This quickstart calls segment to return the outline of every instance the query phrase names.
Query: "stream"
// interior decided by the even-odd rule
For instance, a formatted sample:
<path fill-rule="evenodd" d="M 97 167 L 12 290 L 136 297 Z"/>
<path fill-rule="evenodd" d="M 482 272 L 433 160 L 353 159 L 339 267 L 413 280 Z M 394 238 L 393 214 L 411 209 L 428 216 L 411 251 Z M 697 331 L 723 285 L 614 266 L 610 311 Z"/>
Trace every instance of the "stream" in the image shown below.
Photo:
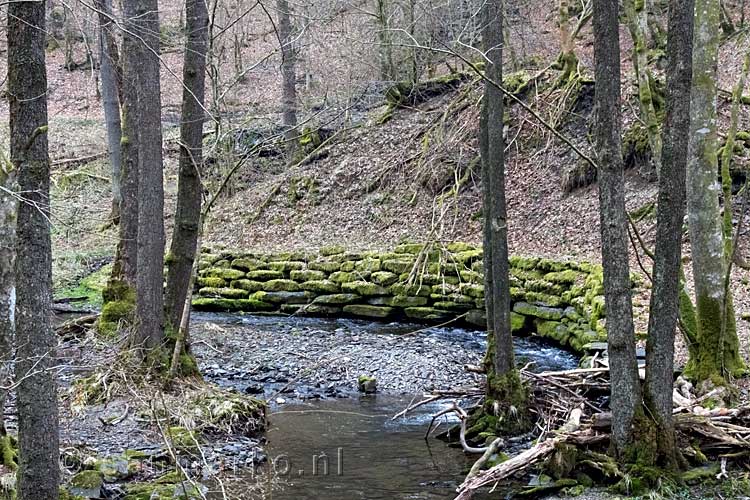
<path fill-rule="evenodd" d="M 428 404 L 395 421 L 391 419 L 428 389 L 455 387 L 473 382 L 476 376 L 462 370 L 465 363 L 479 364 L 487 343 L 483 332 L 454 328 L 427 328 L 423 325 L 352 320 L 218 314 L 197 314 L 194 318 L 194 348 L 203 372 L 210 381 L 270 399 L 269 426 L 265 448 L 266 461 L 250 470 L 241 469 L 226 482 L 226 488 L 247 498 L 352 500 L 357 499 L 454 499 L 455 490 L 476 457 L 467 457 L 460 448 L 453 448 L 434 438 L 423 439 L 431 419 L 446 403 Z M 516 362 L 521 366 L 531 362 L 536 371 L 571 369 L 577 365 L 577 356 L 553 346 L 537 337 L 515 339 Z M 379 394 L 363 396 L 356 392 L 356 377 L 364 372 L 378 378 Z M 442 421 L 440 429 L 444 431 L 451 422 Z"/>

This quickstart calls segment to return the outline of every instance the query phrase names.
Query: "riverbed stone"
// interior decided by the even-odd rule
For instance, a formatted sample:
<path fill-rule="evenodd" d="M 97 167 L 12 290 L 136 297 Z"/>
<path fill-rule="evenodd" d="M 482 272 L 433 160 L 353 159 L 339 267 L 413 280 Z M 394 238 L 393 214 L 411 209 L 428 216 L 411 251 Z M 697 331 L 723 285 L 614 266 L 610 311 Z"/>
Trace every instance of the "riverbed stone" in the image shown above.
<path fill-rule="evenodd" d="M 94 470 L 85 470 L 74 475 L 70 480 L 68 489 L 71 495 L 87 498 L 100 498 L 101 494 L 101 489 L 103 485 L 103 478 L 101 472 Z"/>
<path fill-rule="evenodd" d="M 564 311 L 562 309 L 550 307 L 534 305 L 524 302 L 516 302 L 513 307 L 513 312 L 526 316 L 530 316 L 546 320 L 560 321 L 564 315 Z"/>
<path fill-rule="evenodd" d="M 342 283 L 342 291 L 350 293 L 355 293 L 361 296 L 377 296 L 388 295 L 388 290 L 383 287 L 376 284 L 364 281 L 352 281 L 354 282 Z"/>
<path fill-rule="evenodd" d="M 385 271 L 379 271 L 377 272 L 373 272 L 370 279 L 375 283 L 382 286 L 386 287 L 391 285 L 395 283 L 398 279 L 397 275 L 391 272 Z"/>
<path fill-rule="evenodd" d="M 240 279 L 245 277 L 245 273 L 241 271 L 234 269 L 214 267 L 215 268 L 210 268 L 203 272 L 203 277 L 214 277 L 223 279 L 228 281 Z"/>
<path fill-rule="evenodd" d="M 328 280 L 310 280 L 312 281 L 307 281 L 301 284 L 300 287 L 303 290 L 309 291 L 320 294 L 332 294 L 340 292 L 340 286 L 332 281 Z"/>
<path fill-rule="evenodd" d="M 322 271 L 307 269 L 309 270 L 292 270 L 290 273 L 290 279 L 300 282 L 317 281 L 326 279 L 326 274 Z"/>
<path fill-rule="evenodd" d="M 360 295 L 348 293 L 342 293 L 338 294 L 322 295 L 315 298 L 312 303 L 314 304 L 331 305 L 344 305 L 351 304 L 361 299 Z"/>
<path fill-rule="evenodd" d="M 448 311 L 445 311 L 429 307 L 411 307 L 404 310 L 405 313 L 409 318 L 432 321 L 444 321 L 456 316 L 455 314 Z"/>
<path fill-rule="evenodd" d="M 269 292 L 278 292 L 282 291 L 287 292 L 295 292 L 300 290 L 300 285 L 296 282 L 292 280 L 284 279 L 272 279 L 274 280 L 267 281 L 264 285 L 264 291 Z"/>
<path fill-rule="evenodd" d="M 257 270 L 255 271 L 250 271 L 245 274 L 245 277 L 248 279 L 258 281 L 266 281 L 278 279 L 283 279 L 283 273 L 279 271 L 275 270 Z"/>
<path fill-rule="evenodd" d="M 343 311 L 348 314 L 365 317 L 374 318 L 385 318 L 391 315 L 394 310 L 392 307 L 386 307 L 369 305 L 359 304 L 353 304 L 351 305 L 344 306 Z"/>
<path fill-rule="evenodd" d="M 263 289 L 263 283 L 259 281 L 255 281 L 247 279 L 242 279 L 240 280 L 236 280 L 231 282 L 231 288 L 241 289 L 250 292 L 255 292 L 259 291 Z"/>

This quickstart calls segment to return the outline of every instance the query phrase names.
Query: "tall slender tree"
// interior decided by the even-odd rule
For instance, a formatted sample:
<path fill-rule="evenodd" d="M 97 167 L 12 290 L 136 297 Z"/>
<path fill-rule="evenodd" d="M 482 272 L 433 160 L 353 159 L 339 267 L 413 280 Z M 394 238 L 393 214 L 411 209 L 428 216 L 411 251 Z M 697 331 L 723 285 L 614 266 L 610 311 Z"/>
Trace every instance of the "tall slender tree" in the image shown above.
<path fill-rule="evenodd" d="M 671 469 L 679 465 L 672 414 L 673 406 L 672 394 L 674 367 L 674 351 L 675 331 L 679 310 L 679 300 L 682 240 L 682 230 L 684 217 L 687 147 L 690 124 L 690 96 L 692 75 L 693 12 L 695 0 L 671 0 L 669 7 L 667 54 L 668 65 L 667 76 L 666 114 L 657 210 L 657 229 L 646 353 L 646 375 L 644 401 L 657 428 L 659 461 Z"/>
<path fill-rule="evenodd" d="M 119 223 L 119 216 L 122 197 L 121 188 L 121 165 L 122 161 L 121 142 L 122 134 L 120 112 L 120 93 L 122 86 L 122 78 L 119 60 L 119 53 L 113 28 L 111 0 L 97 0 L 96 4 L 98 9 L 99 27 L 100 62 L 100 75 L 102 94 L 102 99 L 107 135 L 109 160 L 111 165 L 113 205 L 111 218 L 114 223 Z"/>
<path fill-rule="evenodd" d="M 595 99 L 596 113 L 596 147 L 598 152 L 600 213 L 602 252 L 610 366 L 611 392 L 610 406 L 613 410 L 611 452 L 618 458 L 624 459 L 633 438 L 633 425 L 637 409 L 641 407 L 641 389 L 638 378 L 631 296 L 624 183 L 624 172 L 621 148 L 621 78 L 619 28 L 618 18 L 619 8 L 617 0 L 595 0 L 593 18 L 596 91 Z"/>
<path fill-rule="evenodd" d="M 11 363 L 13 342 L 15 331 L 15 315 L 16 299 L 15 276 L 16 240 L 18 200 L 17 195 L 17 169 L 3 154 L 0 158 L 0 384 L 6 385 L 12 373 Z M 5 417 L 4 412 L 7 390 L 0 389 L 0 436 L 5 435 Z"/>
<path fill-rule="evenodd" d="M 294 35 L 290 7 L 288 0 L 277 0 L 279 42 L 281 47 L 282 62 L 281 66 L 282 78 L 282 124 L 284 128 L 284 136 L 288 158 L 291 162 L 296 151 L 298 132 L 296 131 L 297 123 L 296 63 L 297 54 L 294 42 Z"/>
<path fill-rule="evenodd" d="M 174 229 L 167 263 L 168 267 L 165 303 L 168 325 L 175 330 L 180 326 L 185 302 L 188 292 L 191 272 L 196 255 L 200 221 L 202 194 L 201 174 L 203 163 L 203 136 L 206 60 L 208 41 L 208 12 L 205 0 L 186 0 L 186 27 L 188 35 L 185 50 L 183 70 L 183 89 L 178 191 L 178 195 Z"/>
<path fill-rule="evenodd" d="M 485 366 L 488 381 L 485 411 L 508 417 L 512 414 L 520 415 L 517 419 L 509 418 L 502 419 L 504 430 L 516 430 L 527 425 L 524 418 L 526 399 L 514 359 L 510 319 L 509 263 L 507 236 L 508 231 L 505 192 L 503 119 L 504 107 L 502 91 L 494 84 L 502 83 L 503 43 L 502 17 L 503 13 L 502 0 L 485 0 L 483 7 L 483 26 L 482 30 L 483 48 L 487 62 L 486 77 L 490 80 L 485 85 L 480 127 L 480 146 L 482 165 L 484 221 L 484 255 L 486 308 L 488 329 L 488 345 Z"/>
<path fill-rule="evenodd" d="M 160 80 L 160 50 L 158 6 L 157 0 L 124 0 L 123 11 L 133 31 L 130 35 L 137 37 L 129 47 L 133 52 L 128 55 L 128 71 L 135 77 L 137 102 L 138 164 L 136 302 L 136 332 L 134 344 L 151 350 L 160 348 L 164 337 L 163 276 L 165 240 L 163 211 L 164 207 Z"/>
<path fill-rule="evenodd" d="M 730 289 L 725 287 L 725 276 L 729 265 L 725 256 L 724 237 L 719 201 L 721 186 L 717 179 L 718 163 L 717 155 L 718 143 L 717 118 L 717 73 L 721 10 L 719 0 L 696 0 L 695 7 L 693 65 L 693 77 L 691 95 L 691 120 L 688 149 L 687 192 L 687 207 L 696 302 L 696 318 L 697 358 L 690 363 L 688 373 L 699 382 L 722 383 L 726 376 L 735 374 L 745 368 L 740 356 Z"/>
<path fill-rule="evenodd" d="M 59 449 L 57 389 L 52 367 L 55 359 L 56 339 L 51 326 L 51 230 L 49 220 L 49 198 L 50 164 L 48 154 L 47 125 L 47 80 L 45 62 L 46 33 L 45 26 L 45 1 L 32 2 L 14 2 L 8 5 L 8 96 L 10 107 L 11 162 L 18 170 L 18 183 L 25 200 L 18 208 L 16 276 L 17 292 L 15 319 L 16 323 L 17 357 L 16 364 L 19 459 L 17 493 L 20 500 L 56 500 L 59 496 Z"/>

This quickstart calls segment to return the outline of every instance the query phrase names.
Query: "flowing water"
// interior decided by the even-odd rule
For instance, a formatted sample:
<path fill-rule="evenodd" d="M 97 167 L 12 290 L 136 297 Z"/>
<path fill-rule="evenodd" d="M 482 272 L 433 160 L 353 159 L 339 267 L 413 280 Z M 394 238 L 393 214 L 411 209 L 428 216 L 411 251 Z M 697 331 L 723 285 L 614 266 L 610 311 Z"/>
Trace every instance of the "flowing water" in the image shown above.
<path fill-rule="evenodd" d="M 432 416 L 446 403 L 426 405 L 400 419 L 392 420 L 393 416 L 413 402 L 413 396 L 381 394 L 366 396 L 353 394 L 346 398 L 318 399 L 310 401 L 292 400 L 282 405 L 272 405 L 269 412 L 270 427 L 265 448 L 268 460 L 255 470 L 242 472 L 229 484 L 232 491 L 243 491 L 241 498 L 355 500 L 446 499 L 455 498 L 455 490 L 476 457 L 467 457 L 460 448 L 453 448 L 434 438 L 423 439 Z M 195 320 L 221 322 L 225 329 L 238 328 L 244 336 L 269 330 L 280 331 L 344 331 L 361 336 L 374 335 L 394 336 L 413 331 L 419 325 L 400 325 L 347 320 L 329 320 L 296 318 L 202 315 Z M 532 361 L 537 370 L 569 369 L 576 366 L 577 357 L 536 338 L 516 338 L 516 355 L 519 366 Z M 453 328 L 431 328 L 419 335 L 452 342 L 474 352 L 479 360 L 487 343 L 482 332 Z M 446 429 L 450 422 L 442 421 L 441 429 Z"/>

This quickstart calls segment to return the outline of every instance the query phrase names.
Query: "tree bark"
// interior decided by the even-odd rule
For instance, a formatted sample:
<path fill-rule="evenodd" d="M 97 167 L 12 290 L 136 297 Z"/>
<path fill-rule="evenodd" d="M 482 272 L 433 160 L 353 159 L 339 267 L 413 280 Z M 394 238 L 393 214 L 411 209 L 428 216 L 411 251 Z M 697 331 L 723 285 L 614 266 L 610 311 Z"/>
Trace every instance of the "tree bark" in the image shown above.
<path fill-rule="evenodd" d="M 386 81 L 396 81 L 396 74 L 393 58 L 393 49 L 391 41 L 389 12 L 387 0 L 376 0 L 376 6 L 377 32 L 379 47 L 379 52 L 381 80 Z"/>
<path fill-rule="evenodd" d="M 16 323 L 17 357 L 16 365 L 19 460 L 17 491 L 19 500 L 55 500 L 59 498 L 59 453 L 57 389 L 52 367 L 55 359 L 56 339 L 51 327 L 51 236 L 49 220 L 49 191 L 50 171 L 47 134 L 47 81 L 45 63 L 46 32 L 45 27 L 45 1 L 37 2 L 15 2 L 8 5 L 8 92 L 10 109 L 11 161 L 18 169 L 18 182 L 25 199 L 18 211 L 16 276 L 17 292 L 15 317 Z"/>
<path fill-rule="evenodd" d="M 662 159 L 662 173 L 660 177 L 657 210 L 657 229 L 646 355 L 645 403 L 657 426 L 659 460 L 666 466 L 674 469 L 680 465 L 675 439 L 674 425 L 672 416 L 673 402 L 672 393 L 674 370 L 674 350 L 675 332 L 679 311 L 679 300 L 681 272 L 682 229 L 685 212 L 685 188 L 688 139 L 690 124 L 690 93 L 692 77 L 692 49 L 694 0 L 670 0 L 667 51 L 667 107 L 665 119 Z"/>
<path fill-rule="evenodd" d="M 297 123 L 296 63 L 296 48 L 294 42 L 294 35 L 291 20 L 291 14 L 288 0 L 277 0 L 279 41 L 281 46 L 282 62 L 281 66 L 282 78 L 282 124 L 285 130 L 284 135 L 288 161 L 292 162 L 297 149 L 298 140 Z"/>
<path fill-rule="evenodd" d="M 124 288 L 135 289 L 138 252 L 138 214 L 139 168 L 139 129 L 137 122 L 139 115 L 139 104 L 138 69 L 140 62 L 140 42 L 138 38 L 139 29 L 133 17 L 127 15 L 126 6 L 130 11 L 132 0 L 123 3 L 125 17 L 122 46 L 121 143 L 121 196 L 119 238 L 115 263 L 112 274 L 112 281 L 121 282 Z"/>
<path fill-rule="evenodd" d="M 207 7 L 204 0 L 186 0 L 186 16 L 188 37 L 185 50 L 183 73 L 183 94 L 177 205 L 174 230 L 167 262 L 168 266 L 165 306 L 168 326 L 175 329 L 180 326 L 185 302 L 189 289 L 192 267 L 196 256 L 201 210 L 202 193 L 201 174 L 203 163 L 203 125 L 205 116 L 204 112 L 208 17 Z"/>
<path fill-rule="evenodd" d="M 484 411 L 491 414 L 506 413 L 497 432 L 511 432 L 524 429 L 527 423 L 526 413 L 526 396 L 515 364 L 511 331 L 506 201 L 505 196 L 503 119 L 504 105 L 502 91 L 490 82 L 486 82 L 480 125 L 480 148 L 482 159 L 484 222 L 484 258 L 486 307 L 488 330 L 488 344 L 485 364 L 488 380 Z M 483 23 L 482 38 L 484 51 L 487 61 L 486 76 L 492 83 L 502 82 L 503 46 L 503 6 L 501 0 L 487 0 L 483 6 Z"/>
<path fill-rule="evenodd" d="M 724 240 L 719 201 L 721 186 L 717 179 L 718 164 L 717 157 L 717 71 L 720 30 L 720 6 L 718 0 L 696 0 L 693 63 L 693 80 L 691 94 L 691 124 L 689 138 L 687 184 L 687 205 L 696 298 L 698 357 L 691 365 L 689 375 L 699 382 L 709 381 L 722 383 L 726 373 L 736 373 L 745 367 L 739 355 L 736 329 L 727 329 L 726 334 L 722 336 L 722 319 L 726 318 L 733 326 L 734 320 L 729 290 L 725 295 L 724 280 L 727 264 L 724 254 Z"/>
<path fill-rule="evenodd" d="M 639 103 L 642 121 L 645 123 L 650 147 L 654 164 L 657 174 L 661 172 L 662 138 L 654 101 L 652 84 L 653 78 L 648 66 L 648 46 L 646 37 L 648 32 L 648 12 L 646 2 L 642 0 L 625 0 L 624 4 L 628 26 L 633 42 L 633 63 L 638 84 Z"/>
<path fill-rule="evenodd" d="M 12 367 L 11 363 L 13 342 L 15 334 L 15 315 L 16 299 L 15 276 L 16 240 L 18 201 L 15 194 L 18 190 L 17 181 L 17 171 L 14 165 L 3 156 L 0 160 L 0 384 L 7 385 L 12 374 Z M 0 390 L 0 436 L 5 436 L 5 419 L 4 410 L 8 391 Z"/>
<path fill-rule="evenodd" d="M 613 411 L 611 451 L 615 457 L 622 458 L 633 439 L 633 423 L 636 411 L 641 405 L 641 391 L 638 378 L 632 310 L 625 201 L 623 163 L 621 149 L 621 134 L 620 83 L 621 79 L 618 10 L 618 0 L 595 0 L 593 17 L 596 91 L 595 99 L 596 113 L 596 147 L 598 152 L 600 216 L 608 340 L 610 363 L 611 389 L 610 406 Z"/>
<path fill-rule="evenodd" d="M 136 75 L 138 107 L 137 121 L 138 131 L 138 194 L 136 304 L 136 335 L 134 345 L 145 348 L 151 351 L 160 347 L 164 338 L 163 277 L 165 238 L 163 216 L 164 209 L 160 79 L 160 61 L 158 4 L 156 0 L 124 0 L 123 7 L 125 17 L 132 21 L 140 38 L 135 44 L 134 52 L 138 59 L 129 61 L 136 64 L 132 69 Z"/>
<path fill-rule="evenodd" d="M 103 107 L 107 134 L 109 158 L 111 163 L 113 204 L 111 218 L 115 224 L 119 223 L 120 207 L 122 199 L 121 186 L 121 167 L 122 161 L 121 142 L 122 132 L 120 116 L 120 93 L 122 85 L 122 78 L 119 63 L 119 55 L 113 31 L 111 0 L 97 0 L 96 4 L 99 11 L 100 73 Z"/>

